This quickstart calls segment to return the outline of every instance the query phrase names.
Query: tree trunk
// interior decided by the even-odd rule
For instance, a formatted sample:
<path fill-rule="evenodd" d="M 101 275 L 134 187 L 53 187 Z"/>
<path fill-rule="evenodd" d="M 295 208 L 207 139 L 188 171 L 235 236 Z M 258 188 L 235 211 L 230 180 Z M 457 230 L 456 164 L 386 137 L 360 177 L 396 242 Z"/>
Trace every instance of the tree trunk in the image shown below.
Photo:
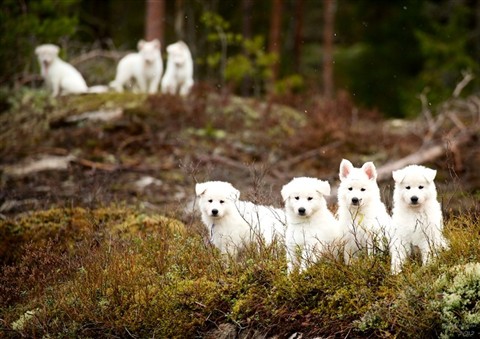
<path fill-rule="evenodd" d="M 185 37 L 184 30 L 184 16 L 185 18 L 184 11 L 184 1 L 182 0 L 176 0 L 175 5 L 175 34 L 176 32 L 177 39 L 184 40 L 184 35 Z"/>
<path fill-rule="evenodd" d="M 300 73 L 301 53 L 303 42 L 303 34 L 304 12 L 304 8 L 305 0 L 296 0 L 295 5 L 295 19 L 294 42 L 294 70 L 296 73 Z"/>
<path fill-rule="evenodd" d="M 333 54 L 334 32 L 334 28 L 335 6 L 334 0 L 324 0 L 324 10 L 323 51 L 323 77 L 324 95 L 326 99 L 333 99 L 334 88 L 333 71 Z"/>
<path fill-rule="evenodd" d="M 252 21 L 251 19 L 253 14 L 252 11 L 253 0 L 242 0 L 242 31 L 244 39 L 252 39 Z M 245 77 L 242 82 L 241 92 L 243 96 L 249 95 L 252 85 L 252 81 L 251 77 Z M 245 55 L 248 55 L 247 51 L 245 51 Z"/>
<path fill-rule="evenodd" d="M 273 53 L 277 56 L 277 60 L 272 66 L 272 85 L 278 78 L 278 74 L 279 72 L 281 40 L 280 38 L 282 18 L 283 6 L 283 0 L 273 0 L 272 5 L 271 20 L 270 31 L 269 52 Z"/>
<path fill-rule="evenodd" d="M 165 0 L 146 0 L 146 23 L 145 40 L 150 41 L 158 38 L 161 43 L 165 42 L 164 41 L 165 5 Z"/>

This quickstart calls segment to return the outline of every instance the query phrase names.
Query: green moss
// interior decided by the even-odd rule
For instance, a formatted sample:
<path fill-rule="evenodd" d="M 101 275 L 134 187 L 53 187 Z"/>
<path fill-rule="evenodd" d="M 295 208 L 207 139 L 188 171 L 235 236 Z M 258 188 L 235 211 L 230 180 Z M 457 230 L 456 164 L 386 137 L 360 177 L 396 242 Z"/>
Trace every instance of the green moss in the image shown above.
<path fill-rule="evenodd" d="M 229 331 L 247 329 L 253 333 L 286 336 L 297 331 L 309 336 L 400 337 L 419 337 L 450 336 L 478 332 L 478 264 L 457 265 L 477 257 L 480 226 L 476 220 L 469 217 L 447 219 L 447 234 L 451 242 L 451 249 L 441 253 L 437 260 L 424 268 L 412 263 L 406 265 L 403 272 L 395 276 L 391 276 L 387 258 L 380 256 L 361 257 L 348 265 L 329 256 L 314 264 L 305 272 L 286 275 L 285 251 L 277 244 L 263 248 L 247 247 L 238 261 L 226 260 L 195 231 L 197 224 L 186 227 L 179 221 L 159 215 L 151 215 L 119 204 L 91 210 L 76 208 L 41 211 L 2 223 L 0 230 L 8 229 L 7 239 L 18 236 L 21 244 L 31 240 L 39 246 L 29 247 L 28 255 L 15 257 L 10 266 L 3 268 L 2 287 L 9 286 L 16 297 L 4 301 L 2 308 L 6 328 L 27 337 L 49 334 L 79 337 L 117 336 L 162 337 L 184 337 L 207 336 L 223 324 L 230 324 Z M 1 246 L 14 251 L 6 240 Z M 460 242 L 468 233 L 473 239 Z M 65 251 L 57 251 L 62 245 Z"/>

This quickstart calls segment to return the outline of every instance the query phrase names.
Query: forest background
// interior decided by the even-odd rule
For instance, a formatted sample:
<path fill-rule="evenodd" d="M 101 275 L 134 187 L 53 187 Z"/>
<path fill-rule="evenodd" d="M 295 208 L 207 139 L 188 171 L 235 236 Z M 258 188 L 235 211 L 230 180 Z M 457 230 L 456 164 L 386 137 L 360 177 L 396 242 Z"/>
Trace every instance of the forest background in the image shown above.
<path fill-rule="evenodd" d="M 154 1 L 116 0 L 97 1 L 93 0 L 37 1 L 5 0 L 0 11 L 0 85 L 31 84 L 37 79 L 30 77 L 39 71 L 33 49 L 41 43 L 56 43 L 62 47 L 62 57 L 68 59 L 93 50 L 125 51 L 134 50 L 139 39 L 159 37 L 163 47 L 181 38 L 191 47 L 195 62 L 195 80 L 207 82 L 242 95 L 260 95 L 264 93 L 299 92 L 314 89 L 323 92 L 327 98 L 341 91 L 348 93 L 358 105 L 379 110 L 388 117 L 415 117 L 421 110 L 419 95 L 424 93 L 430 105 L 438 104 L 448 97 L 457 83 L 462 79 L 462 72 L 477 73 L 480 54 L 480 0 L 403 0 L 383 1 L 353 0 L 326 1 L 308 0 L 237 1 L 201 0 Z M 99 67 L 98 57 L 94 68 L 91 64 L 86 76 L 88 83 L 107 83 L 114 77 L 114 67 Z M 479 81 L 474 79 L 462 94 L 466 95 L 478 89 Z"/>

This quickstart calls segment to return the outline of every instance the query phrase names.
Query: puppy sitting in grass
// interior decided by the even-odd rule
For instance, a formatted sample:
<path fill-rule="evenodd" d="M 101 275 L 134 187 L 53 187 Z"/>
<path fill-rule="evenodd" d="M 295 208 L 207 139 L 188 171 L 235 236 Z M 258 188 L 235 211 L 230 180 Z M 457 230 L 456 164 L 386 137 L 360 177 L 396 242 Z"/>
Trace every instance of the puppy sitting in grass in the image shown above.
<path fill-rule="evenodd" d="M 166 47 L 168 55 L 166 70 L 165 74 L 162 80 L 161 87 L 162 93 L 186 95 L 190 93 L 191 88 L 194 84 L 193 75 L 193 61 L 192 56 L 188 47 L 183 41 L 179 41 Z"/>
<path fill-rule="evenodd" d="M 298 266 L 301 271 L 307 268 L 309 262 L 313 262 L 317 256 L 328 250 L 331 250 L 335 243 L 341 240 L 345 232 L 341 229 L 340 225 L 328 208 L 327 203 L 324 197 L 330 195 L 330 187 L 329 183 L 315 178 L 305 177 L 294 178 L 294 179 L 282 187 L 281 194 L 285 204 L 285 211 L 287 219 L 286 244 L 287 256 L 287 266 L 289 274 Z"/>
<path fill-rule="evenodd" d="M 153 94 L 157 92 L 163 72 L 163 63 L 161 58 L 160 45 L 160 41 L 157 39 L 149 42 L 140 39 L 137 46 L 139 53 L 131 53 L 122 58 L 118 64 L 115 80 L 110 83 L 110 86 L 118 92 L 123 92 L 125 87 L 130 86 L 137 92 Z"/>
<path fill-rule="evenodd" d="M 448 248 L 448 243 L 443 234 L 443 218 L 440 204 L 437 200 L 437 193 L 434 181 L 436 174 L 435 170 L 423 166 L 415 165 L 411 165 L 399 170 L 391 172 L 395 183 L 393 199 L 394 206 L 392 213 L 393 224 L 396 232 L 395 245 L 396 252 L 392 253 L 392 269 L 393 273 L 398 273 L 408 256 L 412 253 L 412 249 L 418 248 L 423 264 L 425 264 L 434 257 L 436 256 L 439 250 Z"/>
<path fill-rule="evenodd" d="M 375 165 L 371 162 L 364 163 L 361 168 L 355 168 L 349 160 L 343 159 L 340 165 L 339 172 L 340 184 L 338 188 L 338 209 L 337 214 L 342 227 L 348 228 L 347 241 L 345 248 L 345 253 L 347 262 L 360 251 L 366 249 L 368 254 L 373 254 L 378 249 L 385 251 L 390 250 L 390 246 L 392 234 L 392 221 L 382 200 L 379 187 L 377 183 L 377 173 Z"/>
<path fill-rule="evenodd" d="M 89 90 L 86 83 L 81 73 L 70 64 L 60 59 L 58 55 L 60 49 L 58 46 L 51 44 L 44 44 L 37 47 L 35 50 L 41 69 L 41 73 L 47 86 L 52 92 L 52 96 L 56 97 L 59 95 L 74 94 L 85 93 Z"/>
<path fill-rule="evenodd" d="M 211 242 L 224 254 L 235 256 L 240 248 L 249 243 L 255 243 L 264 242 L 268 245 L 276 239 L 283 240 L 285 223 L 285 216 L 282 210 L 267 206 L 253 204 L 252 202 L 244 201 L 239 200 L 240 196 L 240 192 L 228 182 L 218 181 L 210 181 L 202 183 L 197 183 L 195 187 L 196 195 L 198 199 L 201 216 L 203 222 L 209 232 Z"/>

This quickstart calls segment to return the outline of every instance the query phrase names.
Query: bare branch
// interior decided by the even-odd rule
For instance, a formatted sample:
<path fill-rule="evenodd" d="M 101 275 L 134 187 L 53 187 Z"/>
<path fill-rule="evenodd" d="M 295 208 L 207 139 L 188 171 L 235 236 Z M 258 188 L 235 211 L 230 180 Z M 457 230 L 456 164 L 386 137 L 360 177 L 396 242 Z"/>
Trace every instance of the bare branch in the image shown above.
<path fill-rule="evenodd" d="M 93 50 L 78 56 L 69 61 L 72 65 L 77 66 L 80 64 L 95 58 L 103 58 L 112 59 L 116 61 L 120 59 L 127 54 L 128 54 L 128 52 L 124 52 L 112 51 L 97 49 L 98 50 Z"/>
<path fill-rule="evenodd" d="M 464 88 L 468 85 L 468 83 L 474 79 L 474 78 L 473 74 L 469 71 L 465 71 L 463 72 L 462 72 L 464 77 L 463 78 L 456 86 L 452 94 L 454 98 L 460 97 L 459 96 Z"/>

